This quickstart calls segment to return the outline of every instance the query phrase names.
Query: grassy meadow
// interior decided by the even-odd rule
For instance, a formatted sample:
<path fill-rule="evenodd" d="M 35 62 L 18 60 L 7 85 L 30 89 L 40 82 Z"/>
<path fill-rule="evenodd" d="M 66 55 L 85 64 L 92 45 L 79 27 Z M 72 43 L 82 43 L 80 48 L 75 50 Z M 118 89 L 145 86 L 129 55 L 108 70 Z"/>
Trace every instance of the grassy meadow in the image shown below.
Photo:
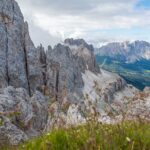
<path fill-rule="evenodd" d="M 77 127 L 73 127 L 65 128 L 54 129 L 40 137 L 31 140 L 18 146 L 14 147 L 1 147 L 0 149 L 3 150 L 150 150 L 150 123 L 142 122 L 123 122 L 119 124 L 113 125 L 109 125 L 97 123 L 91 122 L 93 123 L 87 123 L 86 125 L 82 125 Z"/>

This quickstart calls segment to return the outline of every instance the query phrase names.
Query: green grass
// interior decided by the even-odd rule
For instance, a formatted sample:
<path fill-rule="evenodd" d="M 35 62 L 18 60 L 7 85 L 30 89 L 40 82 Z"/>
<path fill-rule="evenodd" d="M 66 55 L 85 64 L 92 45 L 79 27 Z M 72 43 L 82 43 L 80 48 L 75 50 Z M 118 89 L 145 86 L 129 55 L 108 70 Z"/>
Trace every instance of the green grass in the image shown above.
<path fill-rule="evenodd" d="M 48 133 L 40 137 L 27 142 L 16 147 L 0 148 L 2 150 L 150 150 L 150 125 L 149 123 L 141 122 L 143 123 L 135 122 L 126 122 L 121 124 L 113 125 L 105 125 L 93 123 L 88 123 L 87 125 L 75 127 L 56 129 L 55 129 Z"/>
<path fill-rule="evenodd" d="M 150 70 L 144 70 L 144 72 L 149 73 L 150 73 Z"/>

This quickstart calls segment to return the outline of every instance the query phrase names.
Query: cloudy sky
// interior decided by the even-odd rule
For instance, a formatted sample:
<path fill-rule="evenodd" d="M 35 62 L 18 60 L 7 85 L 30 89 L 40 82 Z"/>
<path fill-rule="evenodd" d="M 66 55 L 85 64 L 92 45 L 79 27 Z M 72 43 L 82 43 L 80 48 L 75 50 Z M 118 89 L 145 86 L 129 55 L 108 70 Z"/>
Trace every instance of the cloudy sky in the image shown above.
<path fill-rule="evenodd" d="M 30 29 L 30 34 L 36 46 L 41 43 L 45 46 L 50 45 L 54 45 L 59 42 L 61 42 L 66 38 L 71 38 L 69 37 L 78 38 L 83 38 L 89 42 L 96 45 L 96 46 L 100 44 L 115 41 L 138 40 L 143 40 L 150 41 L 150 0 L 16 0 L 19 4 L 26 20 L 28 21 Z"/>

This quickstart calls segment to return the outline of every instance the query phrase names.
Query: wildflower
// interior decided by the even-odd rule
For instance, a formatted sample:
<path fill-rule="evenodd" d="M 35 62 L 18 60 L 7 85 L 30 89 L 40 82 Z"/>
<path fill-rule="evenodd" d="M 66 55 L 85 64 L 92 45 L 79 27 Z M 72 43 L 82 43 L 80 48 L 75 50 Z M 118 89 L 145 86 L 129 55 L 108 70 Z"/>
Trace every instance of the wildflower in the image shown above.
<path fill-rule="evenodd" d="M 75 131 L 78 133 L 80 133 L 80 130 Z"/>
<path fill-rule="evenodd" d="M 50 133 L 45 134 L 48 136 L 50 136 Z"/>
<path fill-rule="evenodd" d="M 128 137 L 126 137 L 127 142 L 131 142 L 131 139 Z"/>

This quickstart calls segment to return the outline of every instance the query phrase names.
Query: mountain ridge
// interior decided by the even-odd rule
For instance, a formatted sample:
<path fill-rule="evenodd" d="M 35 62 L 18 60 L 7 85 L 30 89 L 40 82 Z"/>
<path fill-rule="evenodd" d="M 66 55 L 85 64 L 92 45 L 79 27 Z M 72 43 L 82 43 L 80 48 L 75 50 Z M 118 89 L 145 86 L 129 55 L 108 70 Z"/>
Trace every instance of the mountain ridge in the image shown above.
<path fill-rule="evenodd" d="M 136 41 L 134 42 L 115 43 L 111 43 L 100 48 L 95 50 L 97 63 L 102 67 L 107 70 L 118 74 L 124 78 L 128 83 L 133 85 L 141 90 L 142 90 L 146 87 L 144 86 L 150 86 L 150 43 L 143 41 Z"/>
<path fill-rule="evenodd" d="M 121 42 L 108 43 L 108 44 L 103 46 L 99 48 L 96 48 L 95 50 L 95 54 L 98 55 L 104 56 L 117 57 L 117 56 L 121 57 L 122 60 L 128 63 L 133 63 L 143 58 L 143 59 L 150 60 L 150 43 L 145 41 L 138 41 L 138 40 L 133 42 L 125 41 L 127 42 L 123 42 L 119 43 Z"/>

